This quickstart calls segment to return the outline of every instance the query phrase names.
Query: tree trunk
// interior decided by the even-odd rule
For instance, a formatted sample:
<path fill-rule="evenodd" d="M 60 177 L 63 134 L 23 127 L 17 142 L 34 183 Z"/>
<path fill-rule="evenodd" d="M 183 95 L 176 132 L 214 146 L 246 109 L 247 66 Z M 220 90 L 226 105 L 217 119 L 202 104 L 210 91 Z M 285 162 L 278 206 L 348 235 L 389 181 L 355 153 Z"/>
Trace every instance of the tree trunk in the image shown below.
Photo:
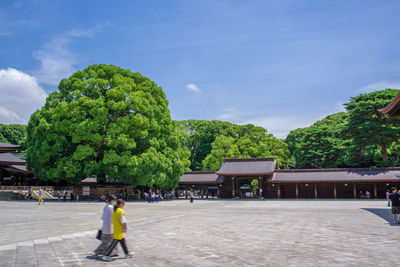
<path fill-rule="evenodd" d="M 386 145 L 387 144 L 381 143 L 381 147 L 382 159 L 385 161 L 389 160 L 388 159 L 388 155 Z"/>

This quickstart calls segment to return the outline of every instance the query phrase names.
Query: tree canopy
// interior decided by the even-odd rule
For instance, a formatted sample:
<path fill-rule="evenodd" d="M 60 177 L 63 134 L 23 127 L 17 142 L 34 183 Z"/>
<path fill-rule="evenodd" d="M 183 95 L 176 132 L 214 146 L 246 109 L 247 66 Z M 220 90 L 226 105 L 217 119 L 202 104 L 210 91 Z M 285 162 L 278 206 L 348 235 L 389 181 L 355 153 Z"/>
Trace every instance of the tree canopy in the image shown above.
<path fill-rule="evenodd" d="M 348 114 L 349 121 L 346 131 L 348 136 L 351 136 L 349 148 L 349 153 L 348 164 L 355 166 L 382 165 L 391 165 L 389 158 L 390 151 L 387 150 L 395 142 L 399 140 L 400 128 L 400 119 L 397 117 L 389 117 L 380 113 L 379 110 L 388 105 L 399 92 L 399 90 L 387 89 L 359 95 L 355 97 L 351 98 L 350 102 L 345 104 Z M 374 155 L 377 150 L 380 151 L 381 157 L 377 159 Z"/>
<path fill-rule="evenodd" d="M 33 114 L 29 121 L 27 131 L 27 165 L 40 179 L 56 181 L 65 180 L 71 183 L 77 183 L 85 177 L 96 176 L 101 181 L 117 181 L 133 185 L 156 186 L 167 188 L 175 187 L 186 166 L 189 166 L 189 152 L 181 144 L 181 135 L 177 130 L 176 123 L 171 120 L 168 104 L 163 90 L 154 82 L 140 74 L 111 65 L 92 65 L 81 71 L 77 71 L 70 78 L 61 80 L 57 90 L 49 95 L 44 106 Z"/>
<path fill-rule="evenodd" d="M 23 145 L 24 142 L 26 137 L 26 125 L 12 124 L 7 125 L 5 124 L 0 124 L 0 142 L 3 142 L 18 145 Z"/>
<path fill-rule="evenodd" d="M 345 133 L 348 122 L 348 114 L 345 112 L 341 112 L 330 115 L 308 127 L 294 130 L 289 133 L 286 139 L 287 144 L 291 154 L 294 158 L 296 168 L 328 168 L 345 167 L 346 151 L 349 140 Z"/>
<path fill-rule="evenodd" d="M 191 164 L 190 168 L 193 170 L 202 170 L 202 163 L 206 156 L 211 153 L 212 145 L 217 136 L 223 135 L 225 136 L 236 137 L 238 134 L 237 130 L 239 126 L 228 122 L 214 120 L 210 121 L 202 120 L 186 120 L 179 122 L 179 127 L 184 137 L 183 141 L 183 145 L 187 147 L 190 152 L 190 158 Z"/>
<path fill-rule="evenodd" d="M 357 167 L 398 166 L 400 146 L 399 142 L 400 124 L 400 119 L 396 117 L 389 118 L 378 111 L 388 105 L 399 92 L 399 90 L 387 89 L 359 95 L 350 99 L 349 103 L 345 104 L 347 112 L 342 112 L 330 115 L 308 127 L 291 131 L 286 139 L 290 151 L 296 162 L 295 168 L 314 167 L 322 168 L 343 167 Z"/>
<path fill-rule="evenodd" d="M 221 166 L 222 163 L 225 158 L 251 158 L 274 157 L 277 162 L 277 168 L 283 168 L 288 167 L 288 162 L 290 158 L 289 151 L 287 145 L 284 141 L 275 138 L 272 134 L 268 134 L 264 128 L 248 124 L 250 125 L 237 125 L 237 133 L 236 137 L 227 136 L 221 135 L 217 137 L 212 144 L 212 150 L 205 158 L 202 163 L 204 170 L 218 170 Z"/>

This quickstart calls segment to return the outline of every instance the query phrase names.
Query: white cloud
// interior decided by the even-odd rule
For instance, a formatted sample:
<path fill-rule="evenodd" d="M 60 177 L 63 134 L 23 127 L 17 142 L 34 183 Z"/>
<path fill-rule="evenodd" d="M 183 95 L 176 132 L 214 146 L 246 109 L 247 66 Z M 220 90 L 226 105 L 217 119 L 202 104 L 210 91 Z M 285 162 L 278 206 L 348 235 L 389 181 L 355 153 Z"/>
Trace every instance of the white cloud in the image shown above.
<path fill-rule="evenodd" d="M 358 90 L 361 93 L 367 93 L 372 92 L 378 90 L 383 90 L 388 88 L 395 89 L 400 89 L 400 82 L 392 82 L 384 81 L 380 81 L 375 83 L 374 83 L 364 86 Z"/>
<path fill-rule="evenodd" d="M 286 138 L 287 134 L 291 131 L 298 128 L 302 128 L 310 126 L 318 120 L 326 116 L 323 116 L 315 118 L 311 118 L 307 116 L 283 116 L 279 117 L 276 116 L 272 117 L 268 117 L 252 119 L 239 124 L 253 124 L 257 126 L 260 126 L 266 129 L 270 133 L 272 133 L 275 137 L 280 138 Z"/>
<path fill-rule="evenodd" d="M 226 108 L 222 113 L 217 116 L 217 119 L 220 120 L 229 120 L 238 118 L 241 115 L 236 108 Z"/>
<path fill-rule="evenodd" d="M 58 35 L 48 42 L 44 44 L 41 50 L 33 52 L 33 57 L 41 62 L 41 66 L 39 70 L 34 71 L 35 76 L 37 77 L 40 83 L 51 85 L 58 85 L 61 79 L 69 77 L 75 70 L 74 64 L 79 63 L 79 56 L 74 53 L 70 50 L 70 46 L 73 42 L 75 38 L 92 38 L 103 26 L 98 24 L 97 26 L 86 30 L 71 30 Z"/>
<path fill-rule="evenodd" d="M 191 90 L 189 91 L 199 92 L 201 91 L 196 84 L 191 83 L 186 85 L 186 89 Z"/>
<path fill-rule="evenodd" d="M 45 102 L 47 95 L 43 89 L 39 85 L 36 78 L 18 70 L 11 68 L 6 69 L 0 69 L 0 123 L 17 123 L 26 124 L 30 116 L 35 110 L 40 108 Z"/>

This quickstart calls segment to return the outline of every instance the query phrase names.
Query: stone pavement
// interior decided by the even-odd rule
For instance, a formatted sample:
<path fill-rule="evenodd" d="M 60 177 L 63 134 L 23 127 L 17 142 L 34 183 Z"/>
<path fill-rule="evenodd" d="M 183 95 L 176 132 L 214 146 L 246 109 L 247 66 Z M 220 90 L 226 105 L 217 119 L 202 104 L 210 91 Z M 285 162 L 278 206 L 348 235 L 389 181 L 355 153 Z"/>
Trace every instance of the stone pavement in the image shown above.
<path fill-rule="evenodd" d="M 100 219 L 103 203 L 64 203 L 50 202 L 40 207 L 34 202 L 0 202 L 0 266 L 179 266 L 400 266 L 400 225 L 390 224 L 391 215 L 385 201 L 376 201 L 328 200 L 324 201 L 306 200 L 257 201 L 213 200 L 198 200 L 191 204 L 186 199 L 152 204 L 140 202 L 128 202 L 125 208 L 129 227 L 126 237 L 129 248 L 136 253 L 132 259 L 118 259 L 112 262 L 100 262 L 86 258 L 99 243 L 94 237 L 101 223 Z"/>

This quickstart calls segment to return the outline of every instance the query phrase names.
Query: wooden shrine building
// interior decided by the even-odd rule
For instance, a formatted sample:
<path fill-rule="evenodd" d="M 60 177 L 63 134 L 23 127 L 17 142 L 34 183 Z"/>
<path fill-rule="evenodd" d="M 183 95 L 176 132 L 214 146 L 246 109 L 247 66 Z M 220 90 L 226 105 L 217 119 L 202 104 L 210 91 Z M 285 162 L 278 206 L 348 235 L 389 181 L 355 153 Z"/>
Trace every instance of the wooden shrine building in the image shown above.
<path fill-rule="evenodd" d="M 201 196 L 208 196 L 210 187 L 217 190 L 217 196 L 223 198 L 357 198 L 362 195 L 367 196 L 369 192 L 370 198 L 386 198 L 385 192 L 393 186 L 400 187 L 400 168 L 354 168 L 332 169 L 305 169 L 277 170 L 275 158 L 252 158 L 248 159 L 225 159 L 220 169 L 215 172 L 186 172 L 181 178 L 179 184 L 181 189 L 190 189 L 195 190 L 200 188 Z"/>
<path fill-rule="evenodd" d="M 33 181 L 33 173 L 26 170 L 26 161 L 18 157 L 10 152 L 18 152 L 21 148 L 21 146 L 3 143 L 4 142 L 0 142 L 0 185 L 24 185 L 28 183 Z"/>

